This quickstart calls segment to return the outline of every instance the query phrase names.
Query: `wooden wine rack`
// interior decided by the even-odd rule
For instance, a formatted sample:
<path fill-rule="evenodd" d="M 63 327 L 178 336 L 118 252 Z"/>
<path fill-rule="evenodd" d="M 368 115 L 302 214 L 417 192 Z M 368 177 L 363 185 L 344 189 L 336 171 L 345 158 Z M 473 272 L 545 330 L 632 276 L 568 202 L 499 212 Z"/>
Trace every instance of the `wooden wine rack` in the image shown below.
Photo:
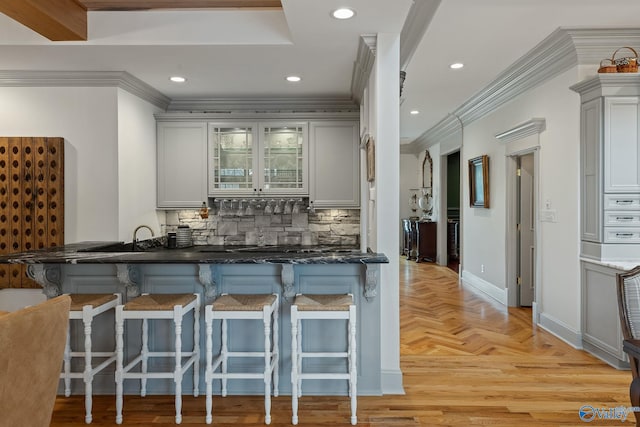
<path fill-rule="evenodd" d="M 64 138 L 28 137 L 0 137 L 0 255 L 64 245 Z M 0 264 L 0 288 L 41 288 L 37 283 L 28 278 L 25 265 Z"/>

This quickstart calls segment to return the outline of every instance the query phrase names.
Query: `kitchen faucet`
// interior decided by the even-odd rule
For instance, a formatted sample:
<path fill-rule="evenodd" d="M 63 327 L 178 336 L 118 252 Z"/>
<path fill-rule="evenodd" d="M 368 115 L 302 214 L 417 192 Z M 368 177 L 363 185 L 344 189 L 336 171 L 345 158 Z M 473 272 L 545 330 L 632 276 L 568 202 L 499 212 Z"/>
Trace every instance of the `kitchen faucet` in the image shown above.
<path fill-rule="evenodd" d="M 152 237 L 154 237 L 154 233 L 150 226 L 144 225 L 138 225 L 140 226 L 136 227 L 133 233 L 132 246 L 132 250 L 135 251 L 136 249 L 137 238 L 136 236 L 139 229 L 143 228 L 147 228 L 150 232 Z"/>

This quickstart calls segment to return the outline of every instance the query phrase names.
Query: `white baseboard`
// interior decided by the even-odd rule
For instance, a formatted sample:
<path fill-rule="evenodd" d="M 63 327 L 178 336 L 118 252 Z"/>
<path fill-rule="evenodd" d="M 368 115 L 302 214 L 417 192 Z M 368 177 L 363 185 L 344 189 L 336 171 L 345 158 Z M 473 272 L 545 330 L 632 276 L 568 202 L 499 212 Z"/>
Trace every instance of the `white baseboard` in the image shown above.
<path fill-rule="evenodd" d="M 543 312 L 539 314 L 539 321 L 538 326 L 549 332 L 573 347 L 577 349 L 582 349 L 582 337 L 580 333 L 570 327 L 570 326 L 548 314 Z"/>
<path fill-rule="evenodd" d="M 382 395 L 390 394 L 399 395 L 404 395 L 405 393 L 403 386 L 402 377 L 402 372 L 399 370 L 382 370 L 381 377 Z"/>
<path fill-rule="evenodd" d="M 471 287 L 494 299 L 506 307 L 508 300 L 507 288 L 500 288 L 463 269 L 460 279 L 463 285 L 466 285 Z"/>

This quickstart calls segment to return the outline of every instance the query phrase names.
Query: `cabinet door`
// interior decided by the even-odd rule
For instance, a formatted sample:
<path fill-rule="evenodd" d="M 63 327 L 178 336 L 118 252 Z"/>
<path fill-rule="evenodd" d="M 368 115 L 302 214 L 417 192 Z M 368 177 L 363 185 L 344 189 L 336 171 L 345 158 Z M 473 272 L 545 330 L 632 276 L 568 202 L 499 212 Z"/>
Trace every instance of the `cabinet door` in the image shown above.
<path fill-rule="evenodd" d="M 185 208 L 200 207 L 207 197 L 206 184 L 206 143 L 207 139 L 205 123 L 177 122 L 159 122 L 157 126 L 157 206 L 161 208 Z"/>
<path fill-rule="evenodd" d="M 604 154 L 604 192 L 622 192 L 627 193 L 640 191 L 640 151 L 638 143 L 639 110 L 639 97 L 611 97 L 605 99 Z"/>
<path fill-rule="evenodd" d="M 601 232 L 602 190 L 601 166 L 602 150 L 601 138 L 602 126 L 602 101 L 600 97 L 583 104 L 581 108 L 581 213 L 581 230 L 582 240 L 594 242 L 602 242 Z"/>
<path fill-rule="evenodd" d="M 308 156 L 307 123 L 260 123 L 260 141 L 259 170 L 261 171 L 259 189 L 262 193 L 289 195 L 303 195 L 308 194 Z"/>
<path fill-rule="evenodd" d="M 318 121 L 310 123 L 310 168 L 311 176 L 310 199 L 314 206 L 320 208 L 330 207 L 341 208 L 358 208 L 360 204 L 360 190 L 359 123 L 355 121 Z"/>
<path fill-rule="evenodd" d="M 258 191 L 259 178 L 254 171 L 258 170 L 256 127 L 254 123 L 244 123 L 222 124 L 210 123 L 208 132 L 209 136 L 208 164 L 209 176 L 208 194 L 212 196 L 229 195 L 250 195 Z"/>

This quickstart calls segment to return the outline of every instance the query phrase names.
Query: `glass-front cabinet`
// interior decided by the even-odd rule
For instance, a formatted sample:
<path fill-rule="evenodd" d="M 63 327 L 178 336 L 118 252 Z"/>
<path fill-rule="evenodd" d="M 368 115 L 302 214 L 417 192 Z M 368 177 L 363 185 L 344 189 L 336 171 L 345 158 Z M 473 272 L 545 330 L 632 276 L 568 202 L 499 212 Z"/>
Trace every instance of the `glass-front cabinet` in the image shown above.
<path fill-rule="evenodd" d="M 308 157 L 307 124 L 298 122 L 261 122 L 259 123 L 210 123 L 208 128 L 209 136 L 208 164 L 209 182 L 208 191 L 210 196 L 220 196 L 264 194 L 277 195 L 308 195 Z"/>

